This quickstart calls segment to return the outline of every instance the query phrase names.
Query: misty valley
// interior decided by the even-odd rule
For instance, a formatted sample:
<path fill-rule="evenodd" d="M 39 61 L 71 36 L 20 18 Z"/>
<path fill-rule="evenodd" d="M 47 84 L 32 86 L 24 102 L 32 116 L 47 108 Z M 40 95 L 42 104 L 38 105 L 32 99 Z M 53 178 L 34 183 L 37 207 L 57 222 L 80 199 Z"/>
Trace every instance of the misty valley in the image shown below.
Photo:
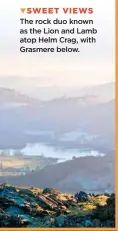
<path fill-rule="evenodd" d="M 0 208 L 0 227 L 6 226 L 9 227 L 87 227 L 114 227 L 114 218 L 115 196 L 114 192 L 115 184 L 114 180 L 115 152 L 115 140 L 114 136 L 115 132 L 114 117 L 114 83 L 107 84 L 80 90 L 74 89 L 64 89 L 64 94 L 58 96 L 58 92 L 51 88 L 52 95 L 56 95 L 52 98 L 44 99 L 50 89 L 43 89 L 44 95 L 42 93 L 40 88 L 33 94 L 35 98 L 29 93 L 24 94 L 13 89 L 4 88 L 0 88 Z"/>
<path fill-rule="evenodd" d="M 96 166 L 99 157 L 104 162 L 106 167 L 101 172 L 107 175 L 102 176 L 104 188 L 105 188 L 110 178 L 113 177 L 112 168 L 114 161 L 114 154 L 115 150 L 114 139 L 114 96 L 113 94 L 106 99 L 107 95 L 105 91 L 105 95 L 101 95 L 102 90 L 100 91 L 102 87 L 108 89 L 107 85 L 98 87 L 94 94 L 93 89 L 85 89 L 84 92 L 76 92 L 76 96 L 72 95 L 72 92 L 68 93 L 71 96 L 60 97 L 45 101 L 40 99 L 37 95 L 35 99 L 30 96 L 22 94 L 14 90 L 2 88 L 0 90 L 0 143 L 0 165 L 1 163 L 0 171 L 1 179 L 3 182 L 7 180 L 7 182 L 13 181 L 15 184 L 15 175 L 17 182 L 21 182 L 16 178 L 23 175 L 28 176 L 28 173 L 44 171 L 46 175 L 49 165 L 51 169 L 54 166 L 62 168 L 62 165 L 66 166 L 66 163 L 70 163 L 73 170 L 69 172 L 68 181 L 63 174 L 63 181 L 58 180 L 56 181 L 52 178 L 51 182 L 52 186 L 57 185 L 58 188 L 65 190 L 66 186 L 68 191 L 75 192 L 75 186 L 69 182 L 73 181 L 74 175 L 82 174 L 81 180 L 77 179 L 76 188 L 81 187 L 86 189 L 86 184 L 84 184 L 83 177 L 88 180 L 88 176 L 92 173 L 83 173 L 82 167 L 76 170 L 73 167 L 73 163 L 82 160 L 82 166 L 84 168 L 84 163 L 86 159 L 90 159 L 90 166 L 96 159 Z M 98 190 L 99 186 L 94 183 L 94 178 L 92 175 L 91 184 L 89 185 L 96 185 L 94 190 Z M 109 190 L 113 190 L 114 185 L 113 180 Z M 97 165 L 95 171 L 96 173 L 98 168 L 102 168 Z M 109 166 L 108 160 L 110 158 L 111 163 Z M 90 170 L 89 164 L 86 168 Z M 44 180 L 44 185 L 48 184 Z M 114 86 L 111 82 L 111 88 Z M 35 184 L 35 180 L 31 183 Z M 39 181 L 39 185 L 43 183 Z M 99 171 L 94 175 L 99 174 Z M 92 94 L 88 93 L 89 90 Z"/>

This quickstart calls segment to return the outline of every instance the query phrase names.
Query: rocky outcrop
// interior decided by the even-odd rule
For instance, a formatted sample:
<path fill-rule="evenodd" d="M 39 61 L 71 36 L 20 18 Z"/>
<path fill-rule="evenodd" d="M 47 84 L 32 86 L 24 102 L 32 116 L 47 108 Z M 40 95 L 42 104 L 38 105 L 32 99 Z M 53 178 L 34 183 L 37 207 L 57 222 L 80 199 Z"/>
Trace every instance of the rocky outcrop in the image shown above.
<path fill-rule="evenodd" d="M 14 187 L 3 183 L 0 187 L 0 227 L 115 227 L 115 195 L 100 195 L 88 194 L 84 192 L 79 192 L 74 196 L 70 194 L 62 193 L 53 188 L 46 188 L 42 190 L 38 188 L 33 188 L 33 187 L 25 189 L 26 188 Z"/>

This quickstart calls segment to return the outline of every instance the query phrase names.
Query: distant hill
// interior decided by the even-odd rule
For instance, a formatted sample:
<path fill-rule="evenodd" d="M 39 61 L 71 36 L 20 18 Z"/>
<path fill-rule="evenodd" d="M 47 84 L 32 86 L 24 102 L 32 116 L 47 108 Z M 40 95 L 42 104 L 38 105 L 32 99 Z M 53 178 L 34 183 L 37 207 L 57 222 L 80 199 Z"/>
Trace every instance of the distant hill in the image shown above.
<path fill-rule="evenodd" d="M 21 94 L 14 90 L 0 88 L 0 121 L 4 118 L 4 123 L 0 122 L 0 145 L 1 149 L 5 147 L 10 149 L 18 147 L 24 147 L 26 143 L 46 142 L 53 146 L 69 148 L 74 148 L 79 145 L 79 141 L 71 143 L 63 142 L 59 141 L 58 138 L 61 134 L 67 133 L 79 129 L 90 134 L 99 136 L 99 139 L 95 140 L 91 143 L 92 147 L 102 147 L 109 148 L 114 147 L 115 125 L 115 103 L 114 99 L 106 102 L 99 100 L 99 98 L 93 95 L 89 95 L 74 97 L 63 97 L 44 102 L 36 99 L 33 99 L 27 96 Z M 44 135 L 43 137 L 39 136 L 31 136 L 24 133 L 27 131 L 40 131 L 45 130 L 54 132 L 55 136 L 53 139 L 48 136 L 48 138 Z"/>
<path fill-rule="evenodd" d="M 113 82 L 109 82 L 111 83 L 104 84 L 88 87 L 81 89 L 78 91 L 76 91 L 76 90 L 69 93 L 69 95 L 74 97 L 75 96 L 76 96 L 90 95 L 97 96 L 95 97 L 102 101 L 104 102 L 105 101 L 109 101 L 113 99 L 115 99 L 115 83 Z"/>
<path fill-rule="evenodd" d="M 56 98 L 67 97 L 65 98 L 75 97 L 92 96 L 96 98 L 97 100 L 102 101 L 107 101 L 111 100 L 115 98 L 115 85 L 114 81 L 109 83 L 99 85 L 82 87 L 81 86 L 63 87 L 56 86 L 46 87 L 37 87 L 30 89 L 26 90 L 26 92 L 24 91 L 26 94 L 34 98 L 36 98 L 42 100 L 51 100 Z"/>
<path fill-rule="evenodd" d="M 3 103 L 6 102 L 24 102 L 22 103 L 26 102 L 29 102 L 30 98 L 29 100 L 29 97 L 23 95 L 13 89 L 4 88 L 0 88 L 0 103 L 3 102 Z"/>
<path fill-rule="evenodd" d="M 31 173 L 25 176 L 0 178 L 0 182 L 6 182 L 14 185 L 25 186 L 32 186 L 44 188 L 45 187 L 55 187 L 60 190 L 71 193 L 75 193 L 79 190 L 84 190 L 90 192 L 102 193 L 106 191 L 114 191 L 114 187 L 115 172 L 114 168 L 115 162 L 114 163 L 115 154 L 113 155 L 101 157 L 91 157 L 93 156 L 87 157 L 75 158 L 72 160 L 57 164 L 48 166 L 41 170 L 33 173 Z"/>
<path fill-rule="evenodd" d="M 2 106 L 2 108 L 10 108 L 22 106 L 31 104 L 35 104 L 38 100 L 35 100 L 27 96 L 20 93 L 13 89 L 4 88 L 0 88 L 0 110 Z"/>

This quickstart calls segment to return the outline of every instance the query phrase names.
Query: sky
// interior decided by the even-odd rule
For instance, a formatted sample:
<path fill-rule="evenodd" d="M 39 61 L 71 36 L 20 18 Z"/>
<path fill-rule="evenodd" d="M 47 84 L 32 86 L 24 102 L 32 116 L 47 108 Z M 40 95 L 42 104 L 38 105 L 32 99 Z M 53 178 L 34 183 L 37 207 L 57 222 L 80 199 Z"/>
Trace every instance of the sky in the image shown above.
<path fill-rule="evenodd" d="M 1 32 L 0 45 L 0 87 L 10 86 L 22 88 L 30 87 L 41 86 L 45 87 L 56 86 L 68 87 L 75 86 L 95 85 L 115 81 L 115 62 L 114 58 L 115 44 L 115 12 L 114 8 L 115 4 L 115 0 L 81 0 L 65 1 L 43 0 L 42 2 L 37 0 L 23 0 L 19 1 L 11 0 L 5 0 L 0 2 L 0 28 Z M 82 15 L 71 16 L 72 19 L 94 19 L 94 26 L 98 31 L 97 40 L 97 44 L 80 45 L 80 53 L 63 53 L 59 54 L 55 53 L 54 54 L 28 53 L 20 53 L 19 49 L 20 47 L 20 34 L 19 32 L 22 26 L 20 24 L 20 18 L 24 16 L 19 12 L 21 7 L 87 7 L 91 7 L 95 10 L 93 15 L 80 16 Z M 33 16 L 29 16 L 25 16 L 30 19 L 37 19 L 39 15 Z M 59 16 L 60 19 L 64 19 L 62 12 Z M 39 16 L 43 18 L 48 16 Z M 55 18 L 55 15 L 50 17 Z M 38 44 L 35 46 L 39 47 Z"/>

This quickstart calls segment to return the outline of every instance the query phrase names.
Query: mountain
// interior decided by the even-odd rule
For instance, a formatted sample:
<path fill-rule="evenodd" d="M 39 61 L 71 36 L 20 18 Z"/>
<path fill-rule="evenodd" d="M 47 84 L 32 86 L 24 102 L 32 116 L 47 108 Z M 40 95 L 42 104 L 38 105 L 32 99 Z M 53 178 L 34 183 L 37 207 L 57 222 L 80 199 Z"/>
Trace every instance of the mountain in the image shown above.
<path fill-rule="evenodd" d="M 3 108 L 1 109 L 5 108 L 3 109 L 8 108 L 12 108 L 22 106 L 27 106 L 27 105 L 36 103 L 39 100 L 35 100 L 27 96 L 20 93 L 13 89 L 4 88 L 0 88 L 0 109 Z"/>
<path fill-rule="evenodd" d="M 108 101 L 115 98 L 115 82 L 111 82 L 103 84 L 90 86 L 67 86 L 69 87 L 63 86 L 56 86 L 58 85 L 52 86 L 44 86 L 40 85 L 37 81 L 37 78 L 24 78 L 19 76 L 9 77 L 4 77 L 0 76 L 0 86 L 2 86 L 7 89 L 9 88 L 12 89 L 16 89 L 16 91 L 20 92 L 24 95 L 27 95 L 28 97 L 38 99 L 42 101 L 49 101 L 56 98 L 67 97 L 65 98 L 74 97 L 79 97 L 83 96 L 92 95 L 98 98 L 100 102 L 101 101 Z M 39 78 L 40 80 L 41 82 L 41 78 Z"/>
<path fill-rule="evenodd" d="M 25 102 L 29 102 L 29 97 L 23 95 L 13 89 L 4 88 L 0 88 L 0 103 L 13 102 L 19 102 L 23 103 Z"/>
<path fill-rule="evenodd" d="M 82 87 L 82 86 L 63 87 L 58 86 L 44 87 L 37 86 L 32 88 L 25 89 L 23 90 L 24 94 L 27 94 L 28 96 L 42 100 L 49 101 L 54 99 L 57 98 L 66 97 L 64 98 L 76 97 L 91 96 L 96 97 L 96 99 L 102 102 L 108 101 L 114 99 L 115 97 L 115 84 L 114 82 L 110 82 L 108 83 L 107 83 L 99 85 Z"/>
<path fill-rule="evenodd" d="M 88 87 L 78 90 L 80 91 L 76 91 L 76 90 L 71 92 L 70 95 L 70 96 L 74 97 L 77 96 L 90 95 L 97 96 L 95 97 L 104 102 L 106 101 L 109 101 L 115 99 L 115 83 L 113 82 L 109 82 L 111 83 L 107 83 L 95 86 Z"/>
<path fill-rule="evenodd" d="M 23 148 L 28 143 L 38 143 L 40 142 L 45 143 L 45 142 L 55 147 L 64 148 L 70 149 L 80 147 L 82 146 L 80 138 L 72 142 L 61 141 L 59 137 L 66 133 L 75 131 L 79 129 L 83 132 L 85 132 L 90 136 L 96 136 L 96 139 L 92 140 L 89 144 L 83 143 L 83 147 L 90 148 L 94 146 L 94 148 L 110 149 L 110 150 L 114 148 L 115 124 L 115 101 L 111 100 L 106 102 L 102 102 L 96 97 L 92 95 L 88 95 L 77 97 L 68 97 L 70 98 L 63 97 L 45 102 L 34 99 L 21 94 L 14 90 L 5 89 L 1 88 L 0 91 L 0 132 L 0 148 L 3 149 Z M 48 136 L 44 134 L 43 136 L 39 135 L 28 134 L 28 131 L 33 131 L 33 133 L 41 131 L 50 131 L 54 133 L 54 137 Z"/>

